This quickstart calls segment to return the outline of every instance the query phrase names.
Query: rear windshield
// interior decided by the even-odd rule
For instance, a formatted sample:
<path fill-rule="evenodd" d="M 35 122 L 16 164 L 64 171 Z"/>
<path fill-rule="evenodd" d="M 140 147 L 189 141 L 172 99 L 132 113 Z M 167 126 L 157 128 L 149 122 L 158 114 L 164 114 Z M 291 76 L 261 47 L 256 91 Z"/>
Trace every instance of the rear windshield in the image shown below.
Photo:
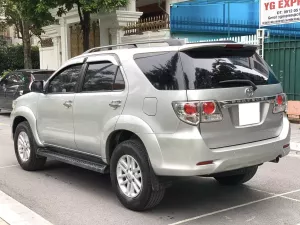
<path fill-rule="evenodd" d="M 243 53 L 243 52 L 228 53 L 217 51 L 210 51 L 197 51 L 175 52 L 166 52 L 138 54 L 134 57 L 136 63 L 154 87 L 160 90 L 186 90 L 202 89 L 223 88 L 249 86 L 249 83 L 242 81 L 251 81 L 256 85 L 266 85 L 279 83 L 273 72 L 263 59 L 256 54 Z"/>

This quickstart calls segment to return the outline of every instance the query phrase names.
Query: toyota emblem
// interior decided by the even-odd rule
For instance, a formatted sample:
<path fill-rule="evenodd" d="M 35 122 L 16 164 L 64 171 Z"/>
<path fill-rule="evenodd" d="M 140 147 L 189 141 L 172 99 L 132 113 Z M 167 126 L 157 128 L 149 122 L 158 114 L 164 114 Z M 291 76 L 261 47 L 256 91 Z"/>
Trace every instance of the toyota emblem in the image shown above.
<path fill-rule="evenodd" d="M 251 87 L 247 88 L 246 88 L 245 92 L 247 97 L 252 97 L 254 94 L 253 88 Z"/>

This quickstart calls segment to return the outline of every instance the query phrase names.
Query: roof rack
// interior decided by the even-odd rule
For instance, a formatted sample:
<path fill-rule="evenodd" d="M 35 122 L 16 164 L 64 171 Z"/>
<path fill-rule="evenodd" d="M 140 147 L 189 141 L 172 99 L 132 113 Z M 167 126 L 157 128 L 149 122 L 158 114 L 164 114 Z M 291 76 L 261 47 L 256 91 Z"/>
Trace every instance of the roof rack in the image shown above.
<path fill-rule="evenodd" d="M 138 48 L 137 44 L 143 44 L 160 43 L 166 43 L 170 46 L 180 46 L 184 44 L 184 41 L 179 39 L 167 39 L 163 40 L 150 41 L 140 42 L 128 43 L 113 45 L 104 46 L 100 47 L 97 47 L 90 49 L 82 54 L 85 54 L 100 51 L 104 49 L 110 50 L 114 47 L 128 46 L 131 48 Z"/>
<path fill-rule="evenodd" d="M 200 42 L 202 41 L 198 42 L 194 42 L 186 43 L 187 44 L 202 44 L 205 43 L 203 44 L 212 43 L 238 43 L 235 41 L 229 40 L 225 40 L 221 41 L 223 40 L 220 40 L 216 41 L 206 41 Z"/>

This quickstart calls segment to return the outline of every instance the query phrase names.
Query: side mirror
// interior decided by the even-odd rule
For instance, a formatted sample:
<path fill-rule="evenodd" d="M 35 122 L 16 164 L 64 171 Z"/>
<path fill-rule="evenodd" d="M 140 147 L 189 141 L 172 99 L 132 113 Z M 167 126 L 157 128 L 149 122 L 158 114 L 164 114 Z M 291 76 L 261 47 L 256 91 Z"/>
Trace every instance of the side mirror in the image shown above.
<path fill-rule="evenodd" d="M 31 92 L 42 93 L 43 93 L 44 89 L 44 81 L 33 81 L 30 86 L 30 88 L 29 86 Z"/>

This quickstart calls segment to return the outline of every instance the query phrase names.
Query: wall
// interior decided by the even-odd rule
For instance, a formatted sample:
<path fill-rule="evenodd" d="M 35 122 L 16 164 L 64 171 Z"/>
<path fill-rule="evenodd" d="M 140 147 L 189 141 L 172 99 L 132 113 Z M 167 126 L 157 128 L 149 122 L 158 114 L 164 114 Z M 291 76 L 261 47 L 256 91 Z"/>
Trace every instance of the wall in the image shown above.
<path fill-rule="evenodd" d="M 169 39 L 170 37 L 170 33 L 169 29 L 163 29 L 165 30 L 160 30 L 157 32 L 153 32 L 151 31 L 145 32 L 141 35 L 135 35 L 125 36 L 121 37 L 122 44 L 123 43 L 141 42 L 142 42 L 158 40 L 165 39 Z"/>
<path fill-rule="evenodd" d="M 209 2 L 213 1 L 195 0 L 192 1 L 173 4 L 171 8 L 171 33 L 185 33 L 189 36 L 190 35 L 186 33 L 227 33 L 230 35 L 246 35 L 255 34 L 257 29 L 259 28 L 259 1 L 253 0 L 243 0 L 243 3 L 239 0 L 233 0 L 228 3 L 224 0 L 215 0 L 213 4 Z M 288 35 L 298 33 L 300 34 L 300 23 L 296 23 L 292 24 L 288 24 L 269 27 L 265 28 L 270 29 L 271 33 L 278 35 Z"/>
<path fill-rule="evenodd" d="M 48 47 L 46 48 L 40 48 L 40 68 L 43 69 L 54 69 L 54 70 L 58 69 L 59 65 L 57 65 L 57 60 L 53 60 L 53 58 L 55 55 L 54 51 L 54 47 Z"/>

